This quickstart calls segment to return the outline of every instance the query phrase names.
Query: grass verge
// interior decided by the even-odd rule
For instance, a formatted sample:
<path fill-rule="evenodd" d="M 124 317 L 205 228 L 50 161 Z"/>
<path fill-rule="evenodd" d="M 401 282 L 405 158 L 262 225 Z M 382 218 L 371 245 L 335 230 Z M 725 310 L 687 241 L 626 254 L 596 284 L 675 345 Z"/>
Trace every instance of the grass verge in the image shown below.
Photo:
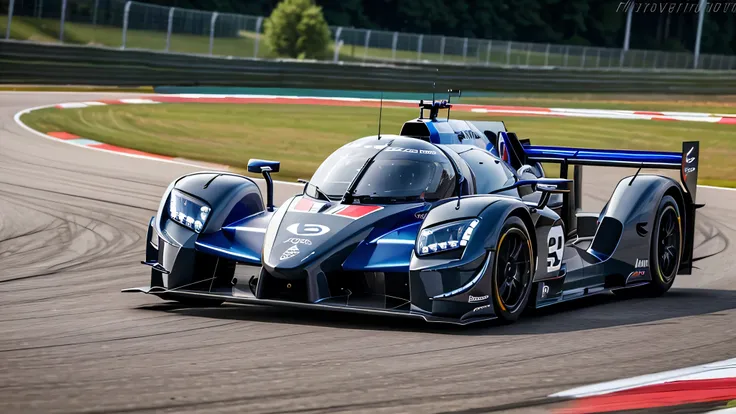
<path fill-rule="evenodd" d="M 378 113 L 375 108 L 266 104 L 262 105 L 210 104 L 185 103 L 148 105 L 114 105 L 61 110 L 54 108 L 39 110 L 24 115 L 21 120 L 29 126 L 42 132 L 65 131 L 87 138 L 148 152 L 230 165 L 237 168 L 245 168 L 249 158 L 277 159 L 283 162 L 279 179 L 308 178 L 326 156 L 343 144 L 359 137 L 376 134 Z M 465 119 L 504 119 L 508 128 L 537 144 L 599 148 L 680 151 L 682 141 L 696 139 L 701 140 L 700 184 L 736 187 L 736 143 L 733 126 L 688 122 L 659 122 L 655 121 L 529 117 L 502 117 L 470 113 L 454 114 Z M 384 105 L 382 129 L 383 133 L 398 133 L 403 122 L 416 116 L 417 110 Z"/>

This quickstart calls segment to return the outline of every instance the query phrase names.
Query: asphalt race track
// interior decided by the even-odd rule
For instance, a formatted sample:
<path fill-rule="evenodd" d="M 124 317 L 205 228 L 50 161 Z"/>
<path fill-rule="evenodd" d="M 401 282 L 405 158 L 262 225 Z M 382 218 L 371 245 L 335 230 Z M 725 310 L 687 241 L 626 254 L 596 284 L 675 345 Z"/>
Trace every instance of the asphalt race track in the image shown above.
<path fill-rule="evenodd" d="M 161 193 L 172 179 L 195 168 L 94 151 L 48 140 L 25 131 L 12 120 L 15 112 L 43 104 L 120 97 L 108 94 L 0 93 L 0 412 L 306 412 L 481 412 L 533 408 L 546 395 L 576 386 L 736 357 L 736 245 L 736 191 L 699 188 L 697 201 L 706 203 L 698 217 L 696 257 L 710 256 L 698 261 L 694 276 L 679 276 L 673 289 L 662 298 L 621 300 L 606 296 L 549 309 L 525 317 L 513 326 L 444 327 L 407 320 L 229 305 L 219 308 L 194 309 L 177 306 L 150 296 L 119 293 L 121 288 L 147 285 L 149 270 L 138 263 L 143 259 L 146 223 L 157 207 Z M 599 209 L 625 171 L 585 169 L 585 208 Z M 276 184 L 277 203 L 300 188 L 296 186 Z"/>

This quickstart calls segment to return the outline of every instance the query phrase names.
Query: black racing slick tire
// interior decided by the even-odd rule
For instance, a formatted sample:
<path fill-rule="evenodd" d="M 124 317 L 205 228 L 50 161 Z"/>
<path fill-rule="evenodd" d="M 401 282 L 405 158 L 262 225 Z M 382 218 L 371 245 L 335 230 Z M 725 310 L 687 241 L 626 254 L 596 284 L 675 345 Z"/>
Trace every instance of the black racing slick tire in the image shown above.
<path fill-rule="evenodd" d="M 673 197 L 668 195 L 663 197 L 659 205 L 653 229 L 651 242 L 650 261 L 651 282 L 642 289 L 649 296 L 660 296 L 669 290 L 673 284 L 679 269 L 683 247 L 683 233 L 681 215 L 677 204 Z"/>
<path fill-rule="evenodd" d="M 531 238 L 523 221 L 519 217 L 511 216 L 506 219 L 501 230 L 494 255 L 491 282 L 492 302 L 495 314 L 503 323 L 510 323 L 516 321 L 527 306 L 532 288 L 534 261 Z"/>

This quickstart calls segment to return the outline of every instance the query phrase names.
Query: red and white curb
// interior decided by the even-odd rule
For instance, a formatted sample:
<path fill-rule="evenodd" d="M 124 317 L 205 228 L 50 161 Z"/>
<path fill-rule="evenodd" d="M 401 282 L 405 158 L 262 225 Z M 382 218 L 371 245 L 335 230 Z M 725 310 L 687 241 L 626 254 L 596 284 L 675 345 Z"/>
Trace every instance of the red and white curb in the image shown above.
<path fill-rule="evenodd" d="M 26 109 L 19 112 L 14 115 L 14 119 L 15 123 L 27 131 L 35 135 L 51 140 L 92 150 L 100 151 L 133 158 L 144 159 L 210 170 L 214 169 L 227 170 L 228 166 L 203 163 L 167 156 L 149 153 L 127 148 L 112 145 L 85 138 L 62 131 L 43 133 L 29 127 L 20 120 L 21 116 L 36 110 L 62 106 L 65 108 L 74 107 L 81 108 L 91 106 L 107 105 L 106 101 L 92 101 L 90 102 L 83 102 L 40 106 Z M 109 102 L 116 104 L 145 104 L 158 103 L 148 99 L 122 99 Z M 302 187 L 304 184 L 298 183 L 274 180 L 275 183 L 292 185 Z"/>
<path fill-rule="evenodd" d="M 58 131 L 60 132 L 48 132 L 46 135 L 66 142 L 70 144 L 96 149 L 102 149 L 107 151 L 131 155 L 135 155 L 147 158 L 155 158 L 161 160 L 166 160 L 170 161 L 176 159 L 173 157 L 154 154 L 116 146 L 81 137 L 70 133 Z"/>
<path fill-rule="evenodd" d="M 707 404 L 717 408 L 710 412 L 723 412 L 736 413 L 736 358 L 728 360 L 681 369 L 580 387 L 550 395 L 553 398 L 575 398 L 571 405 L 556 412 L 562 414 L 597 413 L 673 407 L 695 404 Z"/>
<path fill-rule="evenodd" d="M 619 110 L 563 108 L 555 108 L 516 106 L 455 104 L 452 109 L 468 112 L 515 116 L 542 116 L 636 120 L 677 121 L 728 124 L 736 125 L 736 114 L 718 114 L 691 112 Z M 126 99 L 68 103 L 56 105 L 59 109 L 69 109 L 103 105 L 120 104 L 192 103 L 221 103 L 240 104 L 263 103 L 344 106 L 359 106 L 376 107 L 380 104 L 378 99 L 326 97 L 277 96 L 263 95 L 247 95 L 179 94 L 177 95 L 159 95 L 146 99 Z M 415 108 L 418 101 L 408 100 L 384 100 L 389 106 Z"/>

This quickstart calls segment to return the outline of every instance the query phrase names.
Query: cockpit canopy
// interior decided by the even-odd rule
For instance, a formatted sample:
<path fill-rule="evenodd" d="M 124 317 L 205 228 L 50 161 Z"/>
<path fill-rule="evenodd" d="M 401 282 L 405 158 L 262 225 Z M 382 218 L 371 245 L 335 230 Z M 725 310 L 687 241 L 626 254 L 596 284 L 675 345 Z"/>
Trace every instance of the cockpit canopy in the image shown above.
<path fill-rule="evenodd" d="M 456 192 L 457 179 L 455 170 L 451 162 L 441 150 L 432 144 L 418 139 L 391 135 L 384 135 L 379 139 L 375 136 L 363 138 L 347 144 L 337 150 L 326 159 L 314 174 L 307 188 L 307 195 L 317 198 L 341 199 L 349 190 L 354 199 L 363 202 L 385 203 L 411 201 L 434 201 L 452 196 Z"/>

